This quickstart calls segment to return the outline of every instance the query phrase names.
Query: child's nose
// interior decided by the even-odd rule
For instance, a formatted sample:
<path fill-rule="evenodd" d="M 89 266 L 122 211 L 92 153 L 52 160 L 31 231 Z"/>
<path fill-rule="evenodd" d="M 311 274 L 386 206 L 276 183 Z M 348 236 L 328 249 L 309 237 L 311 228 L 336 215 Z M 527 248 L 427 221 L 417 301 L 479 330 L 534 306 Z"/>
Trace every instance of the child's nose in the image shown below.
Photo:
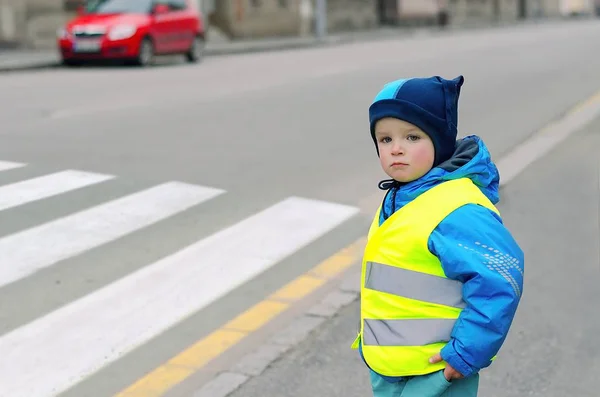
<path fill-rule="evenodd" d="M 401 144 L 397 143 L 395 143 L 392 147 L 392 153 L 396 155 L 403 154 L 404 152 L 403 146 Z"/>

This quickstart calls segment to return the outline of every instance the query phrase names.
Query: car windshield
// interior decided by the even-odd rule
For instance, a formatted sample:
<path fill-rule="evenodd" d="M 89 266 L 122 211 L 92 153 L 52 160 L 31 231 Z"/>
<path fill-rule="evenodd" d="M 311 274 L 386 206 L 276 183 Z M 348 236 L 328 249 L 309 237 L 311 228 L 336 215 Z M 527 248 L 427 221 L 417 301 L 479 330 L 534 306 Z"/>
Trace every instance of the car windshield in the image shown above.
<path fill-rule="evenodd" d="M 151 11 L 153 0 L 88 0 L 87 9 L 87 13 L 100 14 L 127 13 L 139 13 L 146 14 Z"/>

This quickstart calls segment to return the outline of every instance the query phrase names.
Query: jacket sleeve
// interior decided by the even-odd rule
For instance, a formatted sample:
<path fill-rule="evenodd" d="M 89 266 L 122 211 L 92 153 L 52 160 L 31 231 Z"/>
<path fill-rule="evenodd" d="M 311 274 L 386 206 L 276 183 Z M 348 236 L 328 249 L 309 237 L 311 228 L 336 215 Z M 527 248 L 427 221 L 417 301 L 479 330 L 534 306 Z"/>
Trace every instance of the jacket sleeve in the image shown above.
<path fill-rule="evenodd" d="M 429 250 L 440 259 L 445 273 L 448 278 L 463 282 L 463 298 L 466 304 L 453 329 L 449 343 L 442 349 L 441 356 L 446 362 L 465 376 L 469 376 L 490 365 L 493 358 L 499 351 L 507 336 L 518 306 L 523 290 L 524 254 L 496 214 L 481 206 L 470 204 L 453 211 L 432 233 L 429 240 Z"/>

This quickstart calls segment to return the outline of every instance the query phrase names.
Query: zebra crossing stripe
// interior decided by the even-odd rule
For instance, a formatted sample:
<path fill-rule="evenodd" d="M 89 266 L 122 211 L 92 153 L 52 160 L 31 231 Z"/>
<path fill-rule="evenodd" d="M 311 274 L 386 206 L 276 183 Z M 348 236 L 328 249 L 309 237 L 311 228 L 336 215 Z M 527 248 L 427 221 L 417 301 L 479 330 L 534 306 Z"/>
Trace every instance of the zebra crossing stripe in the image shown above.
<path fill-rule="evenodd" d="M 183 249 L 107 286 L 5 335 L 0 338 L 0 373 L 3 377 L 0 387 L 0 394 L 15 397 L 45 397 L 57 395 L 161 333 L 193 313 L 198 311 L 331 230 L 357 213 L 357 208 L 324 202 L 292 197 Z"/>
<path fill-rule="evenodd" d="M 59 261 L 66 259 L 121 237 L 173 215 L 221 194 L 222 190 L 176 182 L 169 182 L 97 206 L 5 237 L 0 239 L 0 278 L 0 286 L 6 285 L 52 265 Z"/>
<path fill-rule="evenodd" d="M 4 171 L 22 167 L 23 167 L 27 164 L 12 162 L 4 161 L 0 161 L 0 171 Z"/>
<path fill-rule="evenodd" d="M 112 179 L 113 176 L 71 170 L 67 170 L 7 185 L 0 186 L 0 211 L 74 190 Z"/>

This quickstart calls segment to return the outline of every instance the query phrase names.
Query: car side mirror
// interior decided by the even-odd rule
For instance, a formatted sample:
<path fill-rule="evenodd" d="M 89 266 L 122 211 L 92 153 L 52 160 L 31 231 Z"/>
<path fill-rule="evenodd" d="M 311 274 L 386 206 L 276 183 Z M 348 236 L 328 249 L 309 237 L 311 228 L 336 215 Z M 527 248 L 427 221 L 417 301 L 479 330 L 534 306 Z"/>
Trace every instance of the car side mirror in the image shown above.
<path fill-rule="evenodd" d="M 85 14 L 86 12 L 85 6 L 81 5 L 78 5 L 76 8 L 76 14 L 80 16 Z"/>
<path fill-rule="evenodd" d="M 157 15 L 164 14 L 169 12 L 169 6 L 165 4 L 155 4 L 152 10 L 152 14 Z"/>

